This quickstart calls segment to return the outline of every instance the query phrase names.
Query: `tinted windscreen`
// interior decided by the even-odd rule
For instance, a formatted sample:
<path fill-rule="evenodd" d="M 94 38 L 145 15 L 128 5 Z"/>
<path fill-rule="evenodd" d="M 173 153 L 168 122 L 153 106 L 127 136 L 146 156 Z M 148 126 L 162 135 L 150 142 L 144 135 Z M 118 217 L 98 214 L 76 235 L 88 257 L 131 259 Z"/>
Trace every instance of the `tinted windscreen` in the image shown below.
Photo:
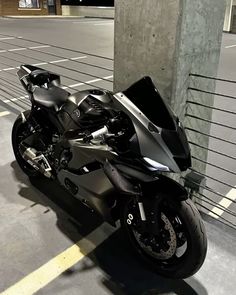
<path fill-rule="evenodd" d="M 174 130 L 175 126 L 174 118 L 171 112 L 165 104 L 161 96 L 156 88 L 153 83 L 150 77 L 144 77 L 144 78 L 132 85 L 131 87 L 124 91 L 124 93 L 142 112 L 149 120 L 157 126 L 167 129 Z"/>

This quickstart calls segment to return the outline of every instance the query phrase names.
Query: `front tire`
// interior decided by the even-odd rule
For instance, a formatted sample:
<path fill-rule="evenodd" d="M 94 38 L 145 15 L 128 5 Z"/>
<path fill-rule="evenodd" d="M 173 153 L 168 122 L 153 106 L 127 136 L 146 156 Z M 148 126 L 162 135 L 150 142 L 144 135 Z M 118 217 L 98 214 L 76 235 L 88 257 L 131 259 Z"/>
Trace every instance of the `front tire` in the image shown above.
<path fill-rule="evenodd" d="M 130 224 L 127 223 L 129 214 L 135 218 L 135 214 L 132 213 L 131 205 L 134 210 L 134 200 L 126 200 L 122 206 L 121 215 L 121 224 L 127 239 L 135 250 L 135 252 L 159 274 L 165 277 L 176 279 L 181 279 L 189 277 L 196 273 L 202 265 L 205 259 L 207 251 L 207 241 L 205 229 L 203 222 L 199 213 L 192 201 L 190 199 L 178 203 L 173 201 L 166 201 L 161 207 L 161 222 L 163 225 L 163 232 L 168 241 L 165 245 L 160 237 L 156 238 L 147 233 L 137 234 L 138 230 L 135 227 L 135 220 Z M 179 258 L 177 254 L 181 248 L 182 252 L 185 247 L 185 251 Z M 159 245 L 155 246 L 153 241 Z M 168 228 L 169 233 L 165 234 Z"/>

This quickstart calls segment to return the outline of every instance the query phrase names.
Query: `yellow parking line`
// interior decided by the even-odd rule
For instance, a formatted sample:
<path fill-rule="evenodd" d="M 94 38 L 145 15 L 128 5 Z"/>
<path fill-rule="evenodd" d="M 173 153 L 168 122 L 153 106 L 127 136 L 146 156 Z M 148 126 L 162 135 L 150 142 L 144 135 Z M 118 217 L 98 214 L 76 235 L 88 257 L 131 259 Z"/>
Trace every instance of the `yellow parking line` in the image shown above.
<path fill-rule="evenodd" d="M 110 226 L 104 223 L 86 237 L 80 240 L 80 241 L 64 251 L 39 268 L 22 279 L 18 282 L 1 293 L 0 295 L 30 295 L 35 293 L 44 287 L 48 284 L 55 279 L 65 271 L 80 261 L 83 257 L 87 255 L 91 252 L 99 245 L 109 237 L 115 230 Z"/>

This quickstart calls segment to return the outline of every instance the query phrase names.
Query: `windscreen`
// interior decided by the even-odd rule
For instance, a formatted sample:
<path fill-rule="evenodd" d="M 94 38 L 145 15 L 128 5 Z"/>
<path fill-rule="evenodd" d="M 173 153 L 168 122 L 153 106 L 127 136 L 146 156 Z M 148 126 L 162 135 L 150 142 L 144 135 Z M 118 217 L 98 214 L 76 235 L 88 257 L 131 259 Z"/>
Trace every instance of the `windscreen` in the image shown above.
<path fill-rule="evenodd" d="M 170 109 L 166 105 L 158 91 L 152 81 L 150 77 L 144 77 L 133 85 L 123 92 L 142 112 L 149 120 L 157 126 L 162 128 L 171 130 L 175 130 L 175 126 L 174 117 Z"/>

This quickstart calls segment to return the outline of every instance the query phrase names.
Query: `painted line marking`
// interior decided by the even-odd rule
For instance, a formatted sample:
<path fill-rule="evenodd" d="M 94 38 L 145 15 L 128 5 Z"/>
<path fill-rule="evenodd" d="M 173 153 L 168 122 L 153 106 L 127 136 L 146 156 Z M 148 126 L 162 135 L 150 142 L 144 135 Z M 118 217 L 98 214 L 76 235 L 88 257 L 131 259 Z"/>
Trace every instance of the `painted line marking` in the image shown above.
<path fill-rule="evenodd" d="M 65 59 L 56 60 L 54 61 L 44 62 L 32 64 L 34 66 L 46 65 L 51 64 L 57 63 L 74 60 L 83 59 L 88 57 L 86 56 L 80 56 L 82 57 L 77 57 Z M 13 67 L 2 69 L 0 69 L 0 72 L 5 71 L 15 70 L 20 68 L 19 66 L 17 67 Z M 33 60 L 33 57 L 32 58 Z"/>
<path fill-rule="evenodd" d="M 101 23 L 99 24 L 94 24 L 94 26 L 102 26 L 109 25 L 113 25 L 115 23 Z"/>
<path fill-rule="evenodd" d="M 87 255 L 97 248 L 96 247 L 103 243 L 111 234 L 116 230 L 107 224 L 104 223 L 96 229 L 86 237 L 83 238 L 75 244 L 64 251 L 28 275 L 6 290 L 1 293 L 1 295 L 30 295 L 35 293 L 47 285 L 59 276 L 64 272 L 76 264 Z"/>
<path fill-rule="evenodd" d="M 47 65 L 49 63 L 47 62 L 43 62 L 34 64 L 32 65 L 34 66 Z"/>
<path fill-rule="evenodd" d="M 2 101 L 5 103 L 13 102 L 18 100 L 28 98 L 28 95 L 24 95 L 26 96 L 21 96 L 17 98 L 15 98 L 4 100 Z"/>
<path fill-rule="evenodd" d="M 15 37 L 2 37 L 4 38 L 0 38 L 0 42 L 2 40 L 12 40 L 17 38 Z M 20 38 L 19 36 L 18 38 Z"/>
<path fill-rule="evenodd" d="M 62 59 L 60 60 L 53 61 L 50 63 L 58 63 L 62 62 L 69 61 L 69 59 Z"/>
<path fill-rule="evenodd" d="M 10 112 L 6 111 L 2 111 L 4 112 L 0 112 L 0 117 L 2 117 L 6 116 L 10 114 Z"/>
<path fill-rule="evenodd" d="M 227 48 L 231 48 L 236 47 L 236 45 L 232 45 L 224 47 L 227 49 Z"/>
<path fill-rule="evenodd" d="M 17 51 L 21 51 L 31 49 L 46 48 L 52 47 L 48 45 L 44 45 L 46 46 L 42 46 L 28 47 L 24 47 L 16 48 L 8 49 L 0 50 L 0 53 L 11 52 Z"/>
<path fill-rule="evenodd" d="M 23 47 L 21 48 L 16 48 L 6 50 L 11 52 L 12 51 L 19 51 L 26 50 L 28 49 Z"/>
<path fill-rule="evenodd" d="M 3 71 L 7 71 L 15 69 L 14 67 L 9 67 L 11 68 L 7 68 L 3 69 Z"/>
<path fill-rule="evenodd" d="M 39 46 L 28 47 L 29 49 L 33 49 L 44 48 L 48 48 L 52 46 L 46 45 L 43 45 Z"/>
<path fill-rule="evenodd" d="M 106 21 L 90 21 L 84 22 L 74 21 L 73 24 L 96 24 L 103 23 Z"/>
<path fill-rule="evenodd" d="M 112 76 L 108 76 L 104 77 L 101 79 L 96 79 L 90 80 L 88 81 L 75 84 L 72 84 L 68 86 L 62 87 L 63 89 L 74 88 L 79 86 L 86 85 L 86 83 L 95 83 L 101 81 L 103 80 L 102 79 L 110 79 L 113 78 L 113 74 Z"/>
<path fill-rule="evenodd" d="M 78 57 L 70 58 L 70 60 L 77 60 L 87 58 L 87 56 L 80 56 L 82 57 Z"/>
<path fill-rule="evenodd" d="M 226 197 L 231 199 L 232 201 L 229 200 L 224 198 L 219 202 L 219 205 L 224 207 L 225 209 L 229 208 L 232 203 L 236 200 L 236 188 L 232 188 L 226 195 Z M 213 211 L 209 213 L 209 215 L 217 219 L 221 217 L 224 212 L 224 210 L 223 208 L 221 209 L 215 207 L 211 210 Z"/>

